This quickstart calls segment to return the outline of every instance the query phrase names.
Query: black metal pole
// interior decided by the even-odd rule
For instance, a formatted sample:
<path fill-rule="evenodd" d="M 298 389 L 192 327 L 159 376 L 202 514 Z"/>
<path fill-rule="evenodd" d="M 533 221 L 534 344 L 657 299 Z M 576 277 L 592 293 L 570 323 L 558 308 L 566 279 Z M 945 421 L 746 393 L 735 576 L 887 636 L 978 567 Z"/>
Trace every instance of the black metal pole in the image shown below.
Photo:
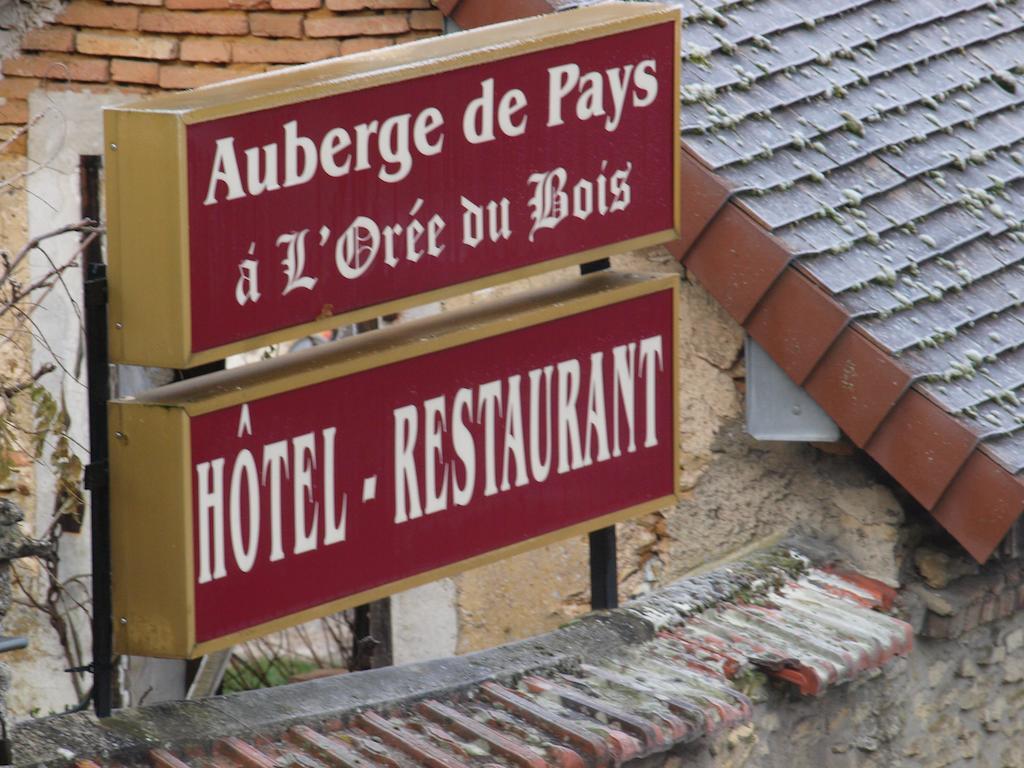
<path fill-rule="evenodd" d="M 93 700 L 97 717 L 108 717 L 112 711 L 113 677 L 112 617 L 107 404 L 110 391 L 107 314 L 107 279 L 100 238 L 94 238 L 84 254 L 83 263 L 85 340 L 88 388 L 90 463 L 86 472 L 86 486 L 90 492 L 93 613 L 92 619 L 93 639 Z M 102 160 L 99 155 L 81 156 L 80 175 L 82 217 L 99 224 L 100 218 L 100 179 Z"/>
<path fill-rule="evenodd" d="M 614 525 L 591 532 L 588 537 L 591 592 L 591 609 L 597 610 L 614 608 L 618 605 L 617 548 L 616 529 Z M 610 260 L 606 258 L 582 264 L 580 270 L 582 276 L 610 268 Z"/>
<path fill-rule="evenodd" d="M 390 598 L 385 597 L 379 600 L 355 607 L 354 642 L 354 670 L 361 670 L 391 666 L 393 662 L 391 627 L 391 609 Z M 360 334 L 374 331 L 380 327 L 380 319 L 374 318 L 356 324 L 356 333 Z"/>

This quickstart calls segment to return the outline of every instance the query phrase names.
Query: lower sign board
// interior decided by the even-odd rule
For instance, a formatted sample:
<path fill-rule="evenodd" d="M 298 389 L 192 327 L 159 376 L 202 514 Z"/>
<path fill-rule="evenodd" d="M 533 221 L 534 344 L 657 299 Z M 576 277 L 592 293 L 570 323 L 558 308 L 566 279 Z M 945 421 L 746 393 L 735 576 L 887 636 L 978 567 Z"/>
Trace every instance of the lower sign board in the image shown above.
<path fill-rule="evenodd" d="M 111 460 L 115 647 L 119 653 L 190 658 L 520 551 L 669 505 L 676 491 L 678 465 L 678 279 L 603 273 L 557 287 L 421 320 L 257 364 L 175 384 L 111 404 Z"/>

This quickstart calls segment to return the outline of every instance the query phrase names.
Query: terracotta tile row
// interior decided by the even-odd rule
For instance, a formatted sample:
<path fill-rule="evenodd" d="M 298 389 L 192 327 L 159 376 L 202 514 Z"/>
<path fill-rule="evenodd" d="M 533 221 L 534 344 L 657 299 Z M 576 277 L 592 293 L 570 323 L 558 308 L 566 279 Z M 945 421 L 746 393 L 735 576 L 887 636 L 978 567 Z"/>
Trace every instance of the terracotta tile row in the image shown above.
<path fill-rule="evenodd" d="M 662 629 L 655 639 L 597 663 L 580 663 L 575 670 L 524 676 L 514 684 L 492 680 L 444 699 L 364 711 L 345 721 L 296 725 L 280 735 L 255 733 L 221 739 L 207 747 L 173 743 L 148 754 L 153 768 L 204 766 L 262 768 L 285 765 L 329 765 L 354 768 L 430 766 L 434 768 L 560 767 L 615 766 L 661 753 L 751 720 L 752 702 L 732 682 L 758 670 L 811 696 L 861 676 L 911 649 L 910 625 L 879 612 L 892 604 L 893 590 L 871 579 L 812 568 L 798 579 L 747 603 L 721 603 Z M 645 608 L 641 600 L 634 610 L 642 614 Z"/>

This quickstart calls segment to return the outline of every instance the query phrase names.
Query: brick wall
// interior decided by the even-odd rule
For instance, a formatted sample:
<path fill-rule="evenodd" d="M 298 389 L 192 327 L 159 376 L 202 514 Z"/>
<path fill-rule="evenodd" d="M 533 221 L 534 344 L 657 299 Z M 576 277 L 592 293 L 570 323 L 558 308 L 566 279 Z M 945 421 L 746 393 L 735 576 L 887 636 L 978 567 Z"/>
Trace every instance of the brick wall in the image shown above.
<path fill-rule="evenodd" d="M 24 124 L 28 119 L 27 94 L 51 81 L 59 87 L 139 91 L 188 89 L 273 68 L 373 49 L 439 34 L 444 19 L 429 0 L 111 0 L 71 0 L 52 22 L 24 34 L 18 53 L 3 60 L 0 84 L 0 124 Z"/>

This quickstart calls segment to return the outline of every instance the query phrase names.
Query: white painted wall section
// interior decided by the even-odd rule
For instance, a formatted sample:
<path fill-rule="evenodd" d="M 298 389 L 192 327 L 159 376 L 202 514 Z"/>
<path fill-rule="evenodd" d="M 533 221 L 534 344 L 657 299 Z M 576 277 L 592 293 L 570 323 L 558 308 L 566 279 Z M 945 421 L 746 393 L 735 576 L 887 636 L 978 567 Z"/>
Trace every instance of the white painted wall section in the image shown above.
<path fill-rule="evenodd" d="M 457 591 L 454 581 L 450 579 L 443 579 L 391 596 L 392 639 L 393 660 L 396 665 L 451 656 L 455 654 L 458 636 Z"/>

